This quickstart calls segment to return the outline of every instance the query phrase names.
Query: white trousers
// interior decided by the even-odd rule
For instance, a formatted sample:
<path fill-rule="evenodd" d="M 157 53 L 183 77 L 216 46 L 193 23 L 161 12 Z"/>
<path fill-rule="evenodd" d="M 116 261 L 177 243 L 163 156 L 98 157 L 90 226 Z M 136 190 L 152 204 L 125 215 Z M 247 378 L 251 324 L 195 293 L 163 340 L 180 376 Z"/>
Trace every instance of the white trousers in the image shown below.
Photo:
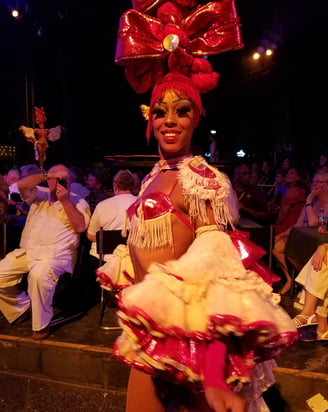
<path fill-rule="evenodd" d="M 38 331 L 46 327 L 49 323 L 53 315 L 52 302 L 56 286 L 59 276 L 66 272 L 67 265 L 67 261 L 55 260 L 32 260 L 28 255 L 24 249 L 17 249 L 7 254 L 0 262 L 0 310 L 9 322 L 12 323 L 31 306 L 32 312 L 32 331 Z M 27 294 L 17 286 L 22 281 L 23 274 L 28 272 L 28 287 Z"/>
<path fill-rule="evenodd" d="M 298 275 L 295 280 L 297 282 L 304 286 L 306 290 L 314 296 L 318 298 L 318 302 L 316 310 L 316 313 L 321 316 L 326 317 L 328 316 L 328 267 L 324 262 L 320 271 L 315 271 L 311 263 L 311 258 L 302 269 Z"/>

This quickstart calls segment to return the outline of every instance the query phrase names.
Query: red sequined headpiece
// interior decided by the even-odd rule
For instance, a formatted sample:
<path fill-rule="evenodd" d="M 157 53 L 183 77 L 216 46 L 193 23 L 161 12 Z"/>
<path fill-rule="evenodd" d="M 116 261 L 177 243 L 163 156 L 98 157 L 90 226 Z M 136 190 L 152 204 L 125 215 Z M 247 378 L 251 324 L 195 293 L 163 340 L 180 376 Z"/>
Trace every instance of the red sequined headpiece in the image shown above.
<path fill-rule="evenodd" d="M 172 87 L 192 93 L 191 102 L 196 103 L 195 94 L 210 91 L 216 87 L 219 77 L 218 73 L 214 72 L 206 57 L 222 53 L 231 50 L 242 48 L 239 23 L 234 4 L 234 0 L 205 1 L 197 0 L 132 0 L 133 9 L 127 10 L 121 17 L 119 26 L 115 58 L 116 63 L 125 67 L 125 75 L 132 88 L 138 93 L 144 93 L 154 88 L 155 95 L 170 87 L 169 81 L 172 81 Z M 181 77 L 166 77 L 167 73 L 183 75 L 191 80 L 182 82 Z M 201 105 L 198 113 L 202 112 Z"/>

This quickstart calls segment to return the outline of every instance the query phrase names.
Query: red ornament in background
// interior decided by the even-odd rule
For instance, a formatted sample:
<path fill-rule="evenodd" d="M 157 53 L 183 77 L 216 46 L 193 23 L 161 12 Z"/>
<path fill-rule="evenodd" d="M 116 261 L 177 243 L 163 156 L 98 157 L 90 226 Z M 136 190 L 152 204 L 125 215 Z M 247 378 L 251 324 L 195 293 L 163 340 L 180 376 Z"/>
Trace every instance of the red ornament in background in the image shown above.
<path fill-rule="evenodd" d="M 49 129 L 45 128 L 46 118 L 45 112 L 43 107 L 39 108 L 35 107 L 35 123 L 40 127 L 36 128 L 31 128 L 23 126 L 20 126 L 19 130 L 22 132 L 28 141 L 34 143 L 35 153 L 35 160 L 38 160 L 40 168 L 43 169 L 46 158 L 46 152 L 48 148 L 48 141 L 56 141 L 60 138 L 63 128 L 62 126 L 58 126 Z"/>

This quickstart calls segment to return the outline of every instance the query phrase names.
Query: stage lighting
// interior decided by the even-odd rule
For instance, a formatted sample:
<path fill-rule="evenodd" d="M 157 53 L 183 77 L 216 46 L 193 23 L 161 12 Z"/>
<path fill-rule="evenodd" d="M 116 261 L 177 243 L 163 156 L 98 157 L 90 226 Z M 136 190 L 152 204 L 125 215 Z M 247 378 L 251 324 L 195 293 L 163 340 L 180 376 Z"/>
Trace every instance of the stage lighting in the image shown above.
<path fill-rule="evenodd" d="M 17 19 L 21 17 L 21 16 L 18 9 L 11 9 L 11 14 L 13 18 Z"/>

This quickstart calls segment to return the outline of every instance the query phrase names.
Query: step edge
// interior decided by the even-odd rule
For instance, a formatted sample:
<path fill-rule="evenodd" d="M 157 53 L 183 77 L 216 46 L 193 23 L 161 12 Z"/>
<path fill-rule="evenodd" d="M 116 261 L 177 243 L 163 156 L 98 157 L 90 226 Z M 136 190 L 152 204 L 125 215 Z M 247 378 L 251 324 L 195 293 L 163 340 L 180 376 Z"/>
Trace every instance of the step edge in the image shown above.
<path fill-rule="evenodd" d="M 273 372 L 288 374 L 290 375 L 290 374 L 306 378 L 313 378 L 327 381 L 328 383 L 328 375 L 323 373 L 317 372 L 303 371 L 305 370 L 291 368 L 281 367 L 277 367 L 273 368 Z"/>
<path fill-rule="evenodd" d="M 25 344 L 39 346 L 45 345 L 47 346 L 63 348 L 68 349 L 75 349 L 83 351 L 94 352 L 100 353 L 103 352 L 107 354 L 112 354 L 113 350 L 111 347 L 92 345 L 81 344 L 77 343 L 61 342 L 54 340 L 45 339 L 40 341 L 36 341 L 32 338 L 20 337 L 0 334 L 0 342 L 9 342 L 17 344 Z"/>

